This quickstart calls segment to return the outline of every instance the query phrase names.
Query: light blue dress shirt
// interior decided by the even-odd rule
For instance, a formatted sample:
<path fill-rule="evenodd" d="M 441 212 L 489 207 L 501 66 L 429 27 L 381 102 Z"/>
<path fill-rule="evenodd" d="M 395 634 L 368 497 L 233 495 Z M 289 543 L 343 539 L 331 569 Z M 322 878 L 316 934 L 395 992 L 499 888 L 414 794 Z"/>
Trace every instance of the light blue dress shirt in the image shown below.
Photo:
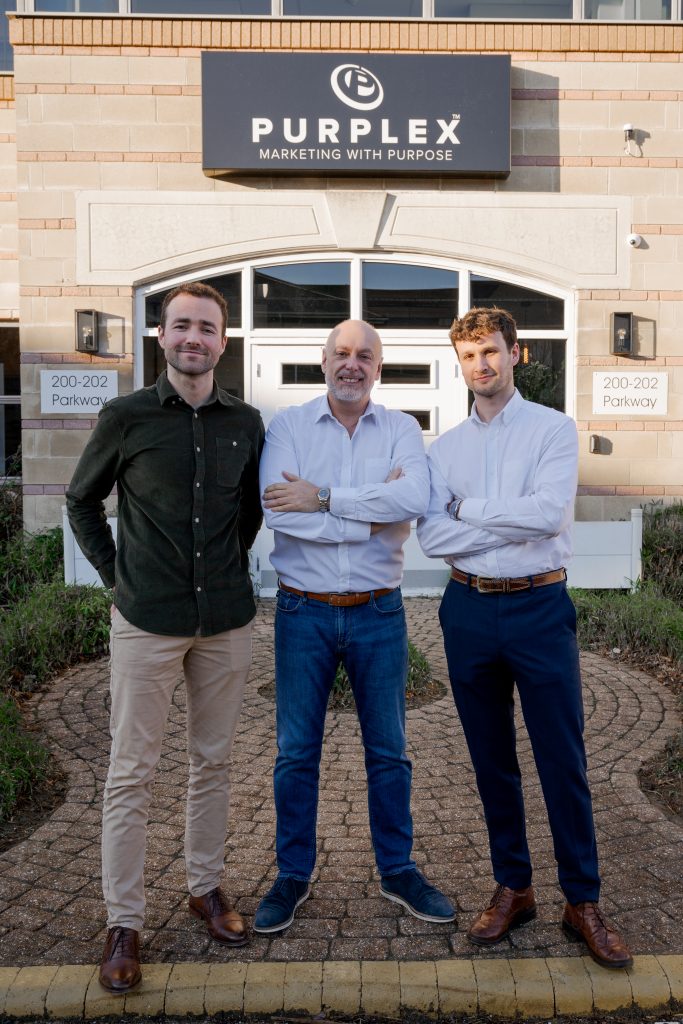
<path fill-rule="evenodd" d="M 279 513 L 264 508 L 266 525 L 276 533 L 271 562 L 282 582 L 299 589 L 316 592 L 352 592 L 397 587 L 401 581 L 403 566 L 403 546 L 409 534 L 411 520 L 425 513 L 429 499 L 429 475 L 420 426 L 413 416 L 369 402 L 352 435 L 332 414 L 326 395 L 299 406 L 291 407 L 275 415 L 267 432 L 260 467 L 261 494 L 269 484 L 282 481 L 285 470 L 319 486 L 331 487 L 330 513 Z M 386 484 L 386 476 L 399 465 L 405 475 Z M 388 527 L 371 535 L 371 523 L 391 523 Z"/>
<path fill-rule="evenodd" d="M 575 422 L 561 412 L 524 400 L 516 389 L 512 399 L 489 424 L 479 418 L 474 404 L 469 418 L 434 441 L 429 454 L 431 492 L 428 512 L 418 523 L 418 540 L 426 555 L 444 558 L 446 562 L 466 572 L 487 577 L 502 578 L 533 575 L 566 566 L 571 557 L 571 529 L 578 474 L 578 438 Z M 446 513 L 446 506 L 454 497 L 463 498 L 457 522 Z"/>

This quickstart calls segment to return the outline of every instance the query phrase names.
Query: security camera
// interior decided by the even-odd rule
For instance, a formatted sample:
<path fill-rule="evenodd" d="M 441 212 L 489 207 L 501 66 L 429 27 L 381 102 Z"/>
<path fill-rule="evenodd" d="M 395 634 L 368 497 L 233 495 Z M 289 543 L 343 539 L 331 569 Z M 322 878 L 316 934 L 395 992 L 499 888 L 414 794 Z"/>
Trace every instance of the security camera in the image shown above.
<path fill-rule="evenodd" d="M 630 247 L 636 248 L 640 246 L 643 240 L 641 235 L 636 233 L 632 233 L 627 236 L 627 241 Z"/>

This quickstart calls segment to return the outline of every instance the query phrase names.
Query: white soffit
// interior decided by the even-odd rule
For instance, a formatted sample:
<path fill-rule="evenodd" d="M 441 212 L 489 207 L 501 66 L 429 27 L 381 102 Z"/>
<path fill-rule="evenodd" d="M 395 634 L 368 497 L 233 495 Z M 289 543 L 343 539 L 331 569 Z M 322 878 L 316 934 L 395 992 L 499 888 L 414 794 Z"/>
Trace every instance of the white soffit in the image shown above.
<path fill-rule="evenodd" d="M 323 192 L 269 192 L 244 194 L 188 193 L 83 192 L 78 196 L 76 206 L 77 256 L 77 275 L 79 284 L 132 284 L 145 278 L 220 260 L 284 251 L 335 247 L 335 239 Z"/>
<path fill-rule="evenodd" d="M 392 211 L 380 235 L 379 244 L 385 248 L 439 252 L 500 268 L 506 267 L 575 288 L 629 287 L 630 263 L 626 237 L 631 228 L 630 199 L 620 197 L 551 195 L 522 193 L 510 194 L 469 192 L 449 195 L 395 193 Z"/>
<path fill-rule="evenodd" d="M 346 250 L 407 251 L 460 259 L 501 269 L 507 268 L 576 289 L 630 287 L 630 250 L 625 240 L 631 228 L 631 204 L 629 198 L 518 193 L 513 194 L 414 192 L 387 192 L 383 189 L 351 190 L 269 190 L 232 193 L 198 193 L 82 192 L 76 201 L 77 284 L 131 285 L 148 278 L 212 262 L 291 252 Z"/>

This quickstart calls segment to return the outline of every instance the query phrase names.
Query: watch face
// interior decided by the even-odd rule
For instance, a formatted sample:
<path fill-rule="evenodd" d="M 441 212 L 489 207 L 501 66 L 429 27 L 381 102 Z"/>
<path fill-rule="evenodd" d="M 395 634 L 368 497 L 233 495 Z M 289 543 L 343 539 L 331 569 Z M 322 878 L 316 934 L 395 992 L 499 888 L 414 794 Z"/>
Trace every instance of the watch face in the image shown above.
<path fill-rule="evenodd" d="M 324 487 L 319 489 L 318 493 L 318 497 L 320 501 L 325 501 L 329 500 L 330 496 L 330 488 Z"/>

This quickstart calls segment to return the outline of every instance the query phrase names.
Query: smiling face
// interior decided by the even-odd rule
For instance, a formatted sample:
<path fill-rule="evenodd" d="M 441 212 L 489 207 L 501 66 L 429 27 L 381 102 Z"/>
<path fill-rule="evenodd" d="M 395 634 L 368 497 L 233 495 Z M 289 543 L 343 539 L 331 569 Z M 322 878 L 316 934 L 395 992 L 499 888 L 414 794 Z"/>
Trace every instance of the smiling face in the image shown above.
<path fill-rule="evenodd" d="M 173 375 L 173 371 L 184 376 L 197 376 L 211 372 L 217 364 L 228 340 L 223 332 L 223 316 L 220 306 L 212 299 L 180 292 L 168 305 L 163 326 L 159 326 L 159 343 L 164 352 L 169 368 L 169 380 Z"/>
<path fill-rule="evenodd" d="M 344 405 L 359 405 L 368 401 L 374 382 L 379 379 L 382 359 L 381 342 L 378 334 L 371 326 L 362 321 L 349 320 L 339 325 L 332 332 L 323 352 L 322 367 L 330 398 Z"/>
<path fill-rule="evenodd" d="M 495 403 L 500 409 L 514 392 L 513 368 L 518 362 L 520 353 L 517 341 L 509 348 L 500 330 L 476 339 L 457 341 L 455 347 L 466 384 L 473 392 L 478 399 L 482 399 L 484 406 Z"/>

